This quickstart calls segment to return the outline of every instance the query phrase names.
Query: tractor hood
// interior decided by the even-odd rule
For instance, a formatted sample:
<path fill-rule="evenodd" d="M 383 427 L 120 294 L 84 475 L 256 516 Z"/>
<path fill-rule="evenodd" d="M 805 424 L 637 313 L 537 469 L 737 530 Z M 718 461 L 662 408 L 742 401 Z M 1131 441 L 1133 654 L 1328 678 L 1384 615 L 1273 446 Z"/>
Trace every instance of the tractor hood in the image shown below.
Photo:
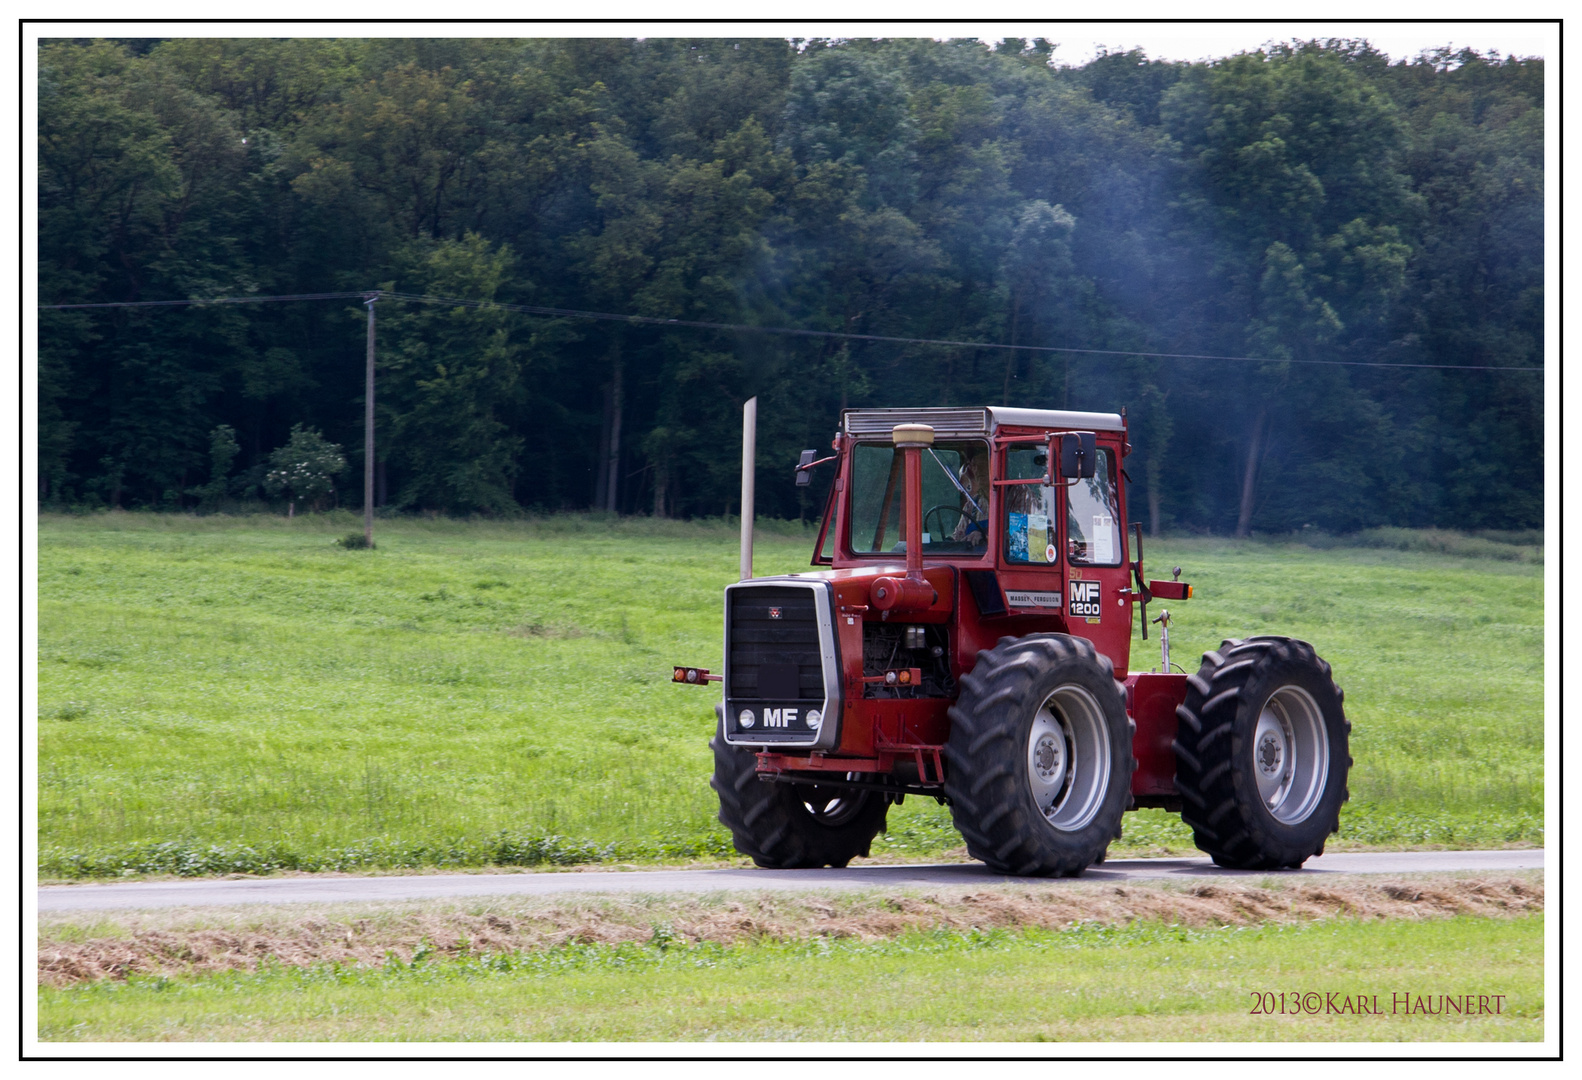
<path fill-rule="evenodd" d="M 926 621 L 948 618 L 954 605 L 958 568 L 948 564 L 923 566 L 920 582 L 908 582 L 906 563 L 885 561 L 859 567 L 838 568 L 754 578 L 740 584 L 755 584 L 828 582 L 837 617 L 904 617 Z"/>

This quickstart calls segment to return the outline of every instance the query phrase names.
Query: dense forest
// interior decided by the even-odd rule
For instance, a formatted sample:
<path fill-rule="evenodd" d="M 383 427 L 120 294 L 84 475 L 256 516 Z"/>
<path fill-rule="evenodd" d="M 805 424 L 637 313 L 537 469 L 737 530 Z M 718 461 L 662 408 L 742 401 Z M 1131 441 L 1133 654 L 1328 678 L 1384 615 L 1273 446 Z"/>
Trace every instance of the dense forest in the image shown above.
<path fill-rule="evenodd" d="M 1000 404 L 1129 412 L 1133 513 L 1154 529 L 1237 532 L 1394 525 L 1513 529 L 1543 526 L 1543 377 L 1543 355 L 1543 61 L 1444 52 L 1393 62 L 1361 41 L 1300 42 L 1208 63 L 1161 62 L 1132 51 L 1059 67 L 1047 41 L 165 39 L 43 42 L 38 74 L 38 302 L 48 305 L 379 290 L 628 315 L 913 338 L 1111 351 L 1068 353 L 775 335 L 378 300 L 377 501 L 393 510 L 501 514 L 583 508 L 682 517 L 735 513 L 742 401 L 759 396 L 759 512 L 815 518 L 824 489 L 792 484 L 798 450 L 827 446 L 843 406 Z M 365 309 L 355 299 L 39 312 L 39 496 L 44 505 L 206 509 L 267 496 L 272 452 L 315 431 L 345 450 L 336 499 L 361 504 Z M 1139 352 L 1260 358 L 1172 360 Z"/>

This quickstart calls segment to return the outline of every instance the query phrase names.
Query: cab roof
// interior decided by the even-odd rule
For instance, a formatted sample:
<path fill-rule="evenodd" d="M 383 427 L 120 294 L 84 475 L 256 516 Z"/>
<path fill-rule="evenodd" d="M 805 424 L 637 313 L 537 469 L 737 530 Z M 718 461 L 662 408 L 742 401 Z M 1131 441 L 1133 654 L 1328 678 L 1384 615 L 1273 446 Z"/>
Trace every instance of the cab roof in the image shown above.
<path fill-rule="evenodd" d="M 1121 414 L 1056 410 L 1045 410 L 989 406 L 972 408 L 906 408 L 848 409 L 843 412 L 841 429 L 844 434 L 855 436 L 889 436 L 894 425 L 908 423 L 928 424 L 940 437 L 992 435 L 1000 427 L 1036 428 L 1057 430 L 1124 431 Z"/>

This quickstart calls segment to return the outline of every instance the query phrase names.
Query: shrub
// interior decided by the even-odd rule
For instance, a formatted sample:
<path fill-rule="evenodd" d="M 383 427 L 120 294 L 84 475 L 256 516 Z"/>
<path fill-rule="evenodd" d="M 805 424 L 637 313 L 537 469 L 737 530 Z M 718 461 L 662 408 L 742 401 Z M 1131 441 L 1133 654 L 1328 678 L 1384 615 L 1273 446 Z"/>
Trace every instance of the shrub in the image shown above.
<path fill-rule="evenodd" d="M 269 470 L 264 476 L 263 485 L 270 494 L 277 495 L 288 492 L 290 499 L 311 502 L 316 508 L 320 501 L 334 491 L 334 478 L 345 469 L 346 463 L 340 446 L 326 441 L 318 431 L 299 424 L 293 426 L 288 443 L 272 452 L 269 459 Z"/>

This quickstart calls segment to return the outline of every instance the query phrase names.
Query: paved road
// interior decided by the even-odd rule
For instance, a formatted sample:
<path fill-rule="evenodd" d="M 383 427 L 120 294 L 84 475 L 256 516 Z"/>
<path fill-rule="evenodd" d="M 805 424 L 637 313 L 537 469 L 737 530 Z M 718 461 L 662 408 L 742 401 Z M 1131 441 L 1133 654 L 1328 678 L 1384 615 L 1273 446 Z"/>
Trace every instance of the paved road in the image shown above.
<path fill-rule="evenodd" d="M 308 877 L 51 886 L 38 888 L 39 912 L 259 904 L 371 902 L 495 895 L 536 896 L 577 893 L 701 893 L 730 891 L 976 886 L 1027 880 L 996 875 L 979 863 L 869 866 L 859 868 L 788 871 L 753 869 L 678 870 L 359 877 Z M 1405 874 L 1450 871 L 1495 872 L 1544 868 L 1544 851 L 1537 850 L 1337 853 L 1308 860 L 1302 871 L 1282 872 L 1305 878 L 1337 873 Z M 1261 877 L 1268 873 L 1217 869 L 1207 858 L 1114 860 L 1089 869 L 1079 881 Z"/>

